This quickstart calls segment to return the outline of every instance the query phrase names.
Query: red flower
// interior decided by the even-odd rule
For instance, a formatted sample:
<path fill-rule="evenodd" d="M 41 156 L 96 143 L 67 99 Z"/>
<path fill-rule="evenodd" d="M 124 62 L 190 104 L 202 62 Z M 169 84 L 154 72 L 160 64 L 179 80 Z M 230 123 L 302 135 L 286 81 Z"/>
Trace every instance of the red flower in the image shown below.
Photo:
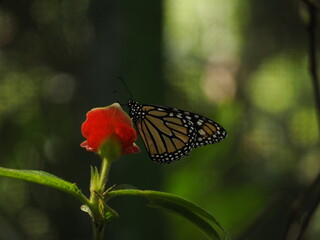
<path fill-rule="evenodd" d="M 82 134 L 87 140 L 83 141 L 80 146 L 86 148 L 86 150 L 91 151 L 98 153 L 101 149 L 104 143 L 108 142 L 112 142 L 114 144 L 107 147 L 115 147 L 119 148 L 121 156 L 130 153 L 135 153 L 139 152 L 139 148 L 134 142 L 137 138 L 137 134 L 133 126 L 132 122 L 130 118 L 122 109 L 118 103 L 115 103 L 110 106 L 101 108 L 95 108 L 91 110 L 87 113 L 87 117 L 86 121 L 82 125 L 81 130 Z"/>

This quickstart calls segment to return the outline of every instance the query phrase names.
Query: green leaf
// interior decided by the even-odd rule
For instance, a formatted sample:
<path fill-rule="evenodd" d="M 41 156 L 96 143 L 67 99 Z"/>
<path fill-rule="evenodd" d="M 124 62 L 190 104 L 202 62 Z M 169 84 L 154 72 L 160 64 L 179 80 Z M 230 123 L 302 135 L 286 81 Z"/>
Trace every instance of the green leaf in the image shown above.
<path fill-rule="evenodd" d="M 56 176 L 43 171 L 31 170 L 22 170 L 12 169 L 0 167 L 0 176 L 8 177 L 27 181 L 55 188 L 68 193 L 74 196 L 84 203 L 88 205 L 88 199 L 82 194 L 80 189 L 77 187 L 75 183 L 71 183 L 60 178 Z"/>
<path fill-rule="evenodd" d="M 128 184 L 118 184 L 120 185 L 115 185 L 113 189 L 112 190 L 112 191 L 121 190 L 127 190 L 131 189 L 135 190 L 139 190 L 138 188 L 132 185 Z"/>
<path fill-rule="evenodd" d="M 218 221 L 208 212 L 202 208 L 188 200 L 179 196 L 172 194 L 156 191 L 147 190 L 125 189 L 120 190 L 114 190 L 109 192 L 107 196 L 108 198 L 112 198 L 118 196 L 130 195 L 135 196 L 141 196 L 145 198 L 149 201 L 149 205 L 153 207 L 159 208 L 175 213 L 184 217 L 188 219 L 201 229 L 207 236 L 210 239 L 216 240 L 229 239 L 229 237 L 227 233 Z"/>

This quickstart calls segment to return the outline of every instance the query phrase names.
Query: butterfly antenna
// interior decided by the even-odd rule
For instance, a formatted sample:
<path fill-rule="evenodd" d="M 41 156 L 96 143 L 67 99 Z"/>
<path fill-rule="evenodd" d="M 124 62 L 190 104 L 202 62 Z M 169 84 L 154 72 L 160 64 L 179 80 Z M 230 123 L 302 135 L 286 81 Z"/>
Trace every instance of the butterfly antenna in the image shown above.
<path fill-rule="evenodd" d="M 123 78 L 121 77 L 117 77 L 120 79 L 127 90 L 129 94 L 131 99 L 133 99 L 133 96 L 125 82 Z"/>

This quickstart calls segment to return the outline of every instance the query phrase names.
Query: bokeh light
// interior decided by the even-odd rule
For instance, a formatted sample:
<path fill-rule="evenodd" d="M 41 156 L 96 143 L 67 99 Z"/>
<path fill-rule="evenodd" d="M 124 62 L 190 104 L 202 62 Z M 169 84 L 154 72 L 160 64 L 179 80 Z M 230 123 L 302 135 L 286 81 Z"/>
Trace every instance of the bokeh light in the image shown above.
<path fill-rule="evenodd" d="M 13 16 L 9 12 L 3 11 L 0 8 L 0 46 L 4 46 L 7 44 L 8 44 L 14 39 L 16 31 L 16 24 Z"/>
<path fill-rule="evenodd" d="M 295 88 L 296 84 L 298 80 L 295 72 L 298 71 L 296 67 L 283 56 L 276 56 L 275 58 L 268 60 L 255 72 L 251 78 L 251 86 L 250 93 L 252 98 L 252 102 L 260 109 L 267 112 L 272 113 L 281 113 L 287 110 L 295 104 L 297 93 L 296 95 L 297 88 Z"/>
<path fill-rule="evenodd" d="M 61 74 L 56 74 L 56 75 L 46 79 L 45 80 L 43 84 L 43 91 L 44 95 L 48 100 L 53 102 L 56 103 L 65 103 L 69 101 L 72 97 L 75 90 L 75 78 L 68 74 L 59 73 Z"/>
<path fill-rule="evenodd" d="M 316 114 L 313 108 L 305 108 L 301 109 L 298 109 L 293 113 L 289 123 L 289 125 L 291 136 L 292 141 L 296 144 L 297 147 L 301 147 L 303 148 L 309 146 L 315 146 L 318 142 L 319 136 L 319 132 L 317 124 L 317 119 Z"/>
<path fill-rule="evenodd" d="M 33 239 L 42 239 L 46 236 L 49 236 L 53 233 L 49 231 L 50 227 L 49 221 L 48 218 L 44 212 L 38 209 L 37 209 L 30 207 L 26 207 L 20 214 L 19 219 L 22 229 L 26 231 L 28 237 L 32 238 Z M 51 238 L 50 236 L 49 239 Z"/>
<path fill-rule="evenodd" d="M 15 112 L 16 110 L 21 108 L 25 105 L 31 104 L 36 96 L 37 87 L 35 87 L 33 79 L 25 73 L 21 72 L 7 72 L 2 78 L 0 85 L 0 100 L 2 104 L 0 106 L 0 116 L 11 112 Z"/>

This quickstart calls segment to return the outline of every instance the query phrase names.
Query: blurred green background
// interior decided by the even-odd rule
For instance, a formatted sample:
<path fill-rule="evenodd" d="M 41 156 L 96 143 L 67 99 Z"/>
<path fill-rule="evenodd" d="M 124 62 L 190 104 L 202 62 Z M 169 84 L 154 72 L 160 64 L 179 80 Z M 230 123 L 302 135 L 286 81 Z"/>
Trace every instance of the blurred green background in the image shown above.
<path fill-rule="evenodd" d="M 228 132 L 228 139 L 218 144 L 196 149 L 189 156 L 169 165 L 158 165 L 149 159 L 140 139 L 141 153 L 124 157 L 112 166 L 109 184 L 127 183 L 142 189 L 160 190 L 178 194 L 191 200 L 210 211 L 230 233 L 234 240 L 281 239 L 289 208 L 296 197 L 315 177 L 320 169 L 317 125 L 312 85 L 308 75 L 307 54 L 306 10 L 300 1 L 254 0 L 241 1 L 237 0 L 152 0 L 131 1 L 101 0 L 3 0 L 0 5 L 0 166 L 13 168 L 44 170 L 77 184 L 84 192 L 88 193 L 90 165 L 100 165 L 98 157 L 81 149 L 79 145 L 83 140 L 80 129 L 86 113 L 90 108 L 109 105 L 117 101 L 125 103 L 130 96 L 117 76 L 124 78 L 136 100 L 142 103 L 165 105 L 196 112 L 220 123 Z M 12 179 L 0 178 L 0 239 L 18 240 L 23 239 L 47 240 L 66 239 L 80 240 L 91 239 L 91 225 L 89 217 L 81 211 L 79 202 L 70 196 L 53 189 Z M 201 232 L 185 219 L 145 207 L 145 202 L 134 198 L 120 198 L 109 202 L 121 216 L 108 226 L 105 239 L 125 240 L 162 239 L 205 239 Z M 320 239 L 320 211 L 313 217 L 304 240 Z"/>

